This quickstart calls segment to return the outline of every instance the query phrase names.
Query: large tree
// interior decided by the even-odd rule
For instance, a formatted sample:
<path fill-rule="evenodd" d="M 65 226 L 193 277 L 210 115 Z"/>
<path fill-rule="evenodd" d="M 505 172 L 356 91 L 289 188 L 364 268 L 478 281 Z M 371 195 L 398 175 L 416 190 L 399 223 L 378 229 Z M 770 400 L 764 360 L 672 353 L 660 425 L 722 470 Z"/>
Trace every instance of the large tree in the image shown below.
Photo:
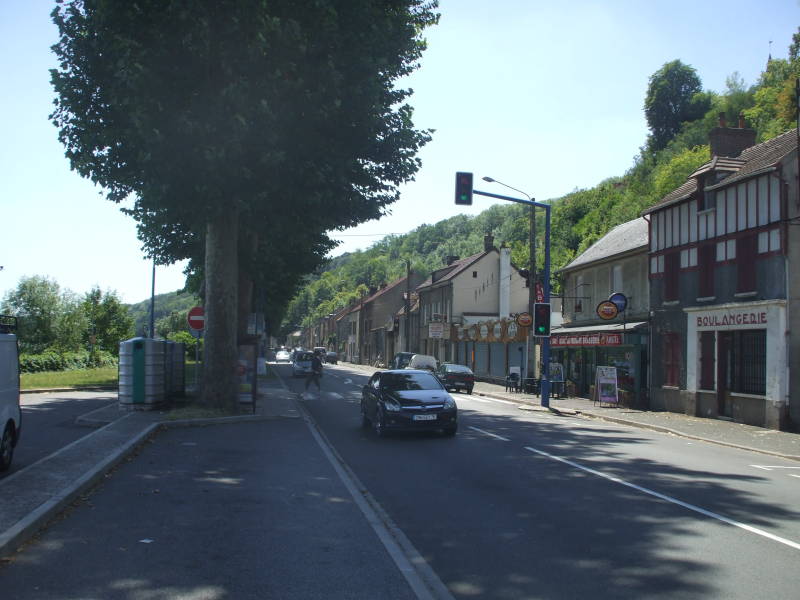
<path fill-rule="evenodd" d="M 236 403 L 237 313 L 240 285 L 271 260 L 262 254 L 240 269 L 239 256 L 264 246 L 280 253 L 279 244 L 264 241 L 264 234 L 290 237 L 302 229 L 301 239 L 320 239 L 324 232 L 379 217 L 398 196 L 397 185 L 412 178 L 420 165 L 415 153 L 429 138 L 429 132 L 414 129 L 406 99 L 411 91 L 394 88 L 395 81 L 415 69 L 424 46 L 421 30 L 436 22 L 436 1 L 418 0 L 140 0 L 131 3 L 108 0 L 62 1 L 52 14 L 61 34 L 55 50 L 61 65 L 51 75 L 57 94 L 53 118 L 74 170 L 103 186 L 110 201 L 134 200 L 132 210 L 147 252 L 164 262 L 197 255 L 197 243 L 204 248 L 203 272 L 207 326 L 203 395 L 209 403 L 232 406 Z"/>
<path fill-rule="evenodd" d="M 702 117 L 708 107 L 705 97 L 697 94 L 702 91 L 702 84 L 694 68 L 684 64 L 679 59 L 665 64 L 650 77 L 644 108 L 645 115 L 651 132 L 651 146 L 653 150 L 661 150 L 680 130 L 682 123 Z"/>

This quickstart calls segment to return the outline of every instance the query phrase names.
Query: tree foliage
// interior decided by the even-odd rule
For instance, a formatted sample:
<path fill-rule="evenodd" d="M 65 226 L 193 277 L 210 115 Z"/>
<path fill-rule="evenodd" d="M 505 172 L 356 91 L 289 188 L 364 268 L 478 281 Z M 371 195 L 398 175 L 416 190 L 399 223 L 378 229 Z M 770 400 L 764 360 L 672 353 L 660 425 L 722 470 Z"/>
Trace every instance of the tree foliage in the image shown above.
<path fill-rule="evenodd" d="M 414 129 L 408 91 L 393 87 L 396 80 L 414 70 L 425 46 L 421 31 L 437 21 L 436 1 L 414 0 L 388 3 L 375 0 L 277 0 L 268 3 L 255 0 L 141 0 L 134 2 L 74 0 L 60 4 L 52 13 L 61 35 L 54 49 L 61 64 L 50 74 L 57 94 L 53 118 L 74 170 L 102 186 L 112 202 L 133 198 L 132 214 L 147 253 L 164 263 L 189 257 L 195 270 L 202 273 L 208 326 L 206 341 L 209 351 L 203 378 L 206 401 L 234 405 L 237 313 L 250 304 L 239 299 L 253 294 L 264 303 L 277 301 L 273 289 L 294 291 L 305 268 L 316 266 L 331 244 L 325 232 L 379 217 L 397 197 L 397 185 L 410 179 L 420 166 L 416 151 L 431 138 L 429 132 Z M 298 232 L 287 242 L 286 231 Z"/>
<path fill-rule="evenodd" d="M 682 124 L 703 115 L 707 109 L 702 95 L 697 95 L 702 89 L 701 82 L 694 68 L 684 64 L 678 59 L 665 64 L 650 77 L 644 108 L 646 118 L 651 132 L 653 149 L 659 150 L 666 146 L 667 142 L 677 134 Z"/>

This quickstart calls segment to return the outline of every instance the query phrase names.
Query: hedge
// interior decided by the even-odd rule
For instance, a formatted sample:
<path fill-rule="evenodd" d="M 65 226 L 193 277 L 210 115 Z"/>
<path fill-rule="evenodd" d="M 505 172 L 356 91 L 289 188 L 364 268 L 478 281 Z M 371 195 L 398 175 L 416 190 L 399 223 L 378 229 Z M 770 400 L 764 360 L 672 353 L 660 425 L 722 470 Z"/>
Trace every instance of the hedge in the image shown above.
<path fill-rule="evenodd" d="M 96 351 L 92 353 L 84 351 L 59 353 L 52 351 L 39 354 L 21 354 L 19 360 L 21 373 L 32 373 L 50 371 L 58 371 L 117 366 L 118 362 L 116 357 L 107 351 Z"/>

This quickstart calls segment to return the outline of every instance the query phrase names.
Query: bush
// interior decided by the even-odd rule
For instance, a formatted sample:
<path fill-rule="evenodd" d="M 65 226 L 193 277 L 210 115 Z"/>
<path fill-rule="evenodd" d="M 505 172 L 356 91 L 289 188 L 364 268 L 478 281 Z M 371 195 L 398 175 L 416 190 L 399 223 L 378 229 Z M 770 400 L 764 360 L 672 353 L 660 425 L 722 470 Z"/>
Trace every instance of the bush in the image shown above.
<path fill-rule="evenodd" d="M 20 354 L 20 373 L 33 373 L 49 371 L 60 371 L 117 366 L 117 360 L 109 351 L 96 351 L 92 353 L 85 351 L 59 353 L 54 351 L 49 351 L 39 354 Z"/>

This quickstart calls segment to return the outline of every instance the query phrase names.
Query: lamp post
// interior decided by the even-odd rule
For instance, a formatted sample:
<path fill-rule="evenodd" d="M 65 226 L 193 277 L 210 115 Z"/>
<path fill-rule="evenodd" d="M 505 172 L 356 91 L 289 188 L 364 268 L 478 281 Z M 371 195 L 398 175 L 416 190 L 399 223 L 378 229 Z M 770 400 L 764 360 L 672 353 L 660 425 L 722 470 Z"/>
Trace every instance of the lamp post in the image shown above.
<path fill-rule="evenodd" d="M 528 285 L 529 289 L 528 296 L 528 313 L 533 319 L 535 298 L 536 265 L 535 246 L 535 205 L 530 195 L 509 185 L 488 176 L 484 176 L 481 180 L 491 183 L 496 183 L 522 194 L 532 203 L 529 206 L 529 224 L 530 228 L 529 235 L 529 262 Z M 525 377 L 531 377 L 528 366 L 526 363 Z M 535 359 L 535 343 L 534 345 L 534 361 Z M 529 351 L 528 356 L 532 354 Z M 530 338 L 528 342 L 530 345 Z"/>
<path fill-rule="evenodd" d="M 472 195 L 475 194 L 493 198 L 525 204 L 531 207 L 531 211 L 535 207 L 545 208 L 545 238 L 544 242 L 545 250 L 543 282 L 543 302 L 549 304 L 550 300 L 550 239 L 551 205 L 537 202 L 523 192 L 505 184 L 501 184 L 526 196 L 527 200 L 480 191 L 472 189 L 472 175 L 468 173 L 456 173 L 456 204 L 472 204 Z M 541 381 L 541 405 L 549 408 L 549 394 L 550 388 L 549 379 L 550 340 L 547 336 L 542 338 L 542 359 L 543 365 Z M 484 178 L 485 182 L 500 183 L 491 178 Z"/>

